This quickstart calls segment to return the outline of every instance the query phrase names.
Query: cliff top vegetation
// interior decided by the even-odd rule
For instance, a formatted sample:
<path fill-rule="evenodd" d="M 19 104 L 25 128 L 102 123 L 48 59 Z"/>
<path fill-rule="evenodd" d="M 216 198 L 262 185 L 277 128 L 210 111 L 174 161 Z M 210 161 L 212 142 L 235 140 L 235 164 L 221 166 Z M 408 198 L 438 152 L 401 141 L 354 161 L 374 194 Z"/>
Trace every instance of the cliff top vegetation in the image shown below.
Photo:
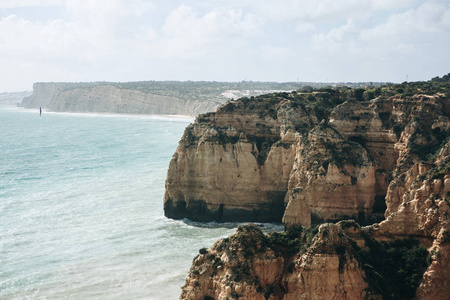
<path fill-rule="evenodd" d="M 117 88 L 128 90 L 133 90 L 158 95 L 176 97 L 181 99 L 190 100 L 215 101 L 223 103 L 232 98 L 238 98 L 244 96 L 254 96 L 274 91 L 287 91 L 298 90 L 304 87 L 308 89 L 320 88 L 330 85 L 326 83 L 292 82 L 286 82 L 282 83 L 272 82 L 255 82 L 251 81 L 231 82 L 201 81 L 139 81 L 135 82 L 90 82 L 58 83 L 61 89 L 66 90 L 85 88 L 93 88 L 99 86 L 113 86 Z M 341 83 L 340 86 L 361 87 L 370 83 Z M 375 83 L 374 86 L 378 86 L 383 83 Z"/>

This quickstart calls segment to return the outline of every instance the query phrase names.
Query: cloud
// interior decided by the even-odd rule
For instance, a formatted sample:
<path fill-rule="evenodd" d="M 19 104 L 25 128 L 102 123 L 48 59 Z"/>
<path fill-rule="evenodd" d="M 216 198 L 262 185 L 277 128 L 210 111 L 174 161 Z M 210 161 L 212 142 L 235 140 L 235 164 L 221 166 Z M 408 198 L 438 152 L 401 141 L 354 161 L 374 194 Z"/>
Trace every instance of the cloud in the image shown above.
<path fill-rule="evenodd" d="M 263 59 L 278 60 L 282 60 L 291 58 L 295 57 L 295 53 L 293 49 L 286 47 L 275 46 L 269 45 L 267 45 L 262 47 L 261 51 L 261 55 Z"/>
<path fill-rule="evenodd" d="M 447 53 L 450 42 L 449 31 L 450 33 L 450 5 L 447 1 L 431 0 L 423 3 L 417 7 L 390 14 L 384 21 L 373 26 L 369 23 L 348 19 L 346 24 L 332 29 L 325 33 L 315 33 L 312 38 L 312 47 L 318 57 L 322 57 L 325 61 L 335 63 L 336 59 L 342 62 L 344 66 L 349 66 L 356 61 L 363 68 L 372 68 L 374 73 L 384 73 L 387 69 L 394 68 L 390 75 L 400 76 L 400 73 L 405 74 L 412 71 L 433 75 L 434 70 L 439 69 L 446 64 L 448 68 L 449 61 Z M 384 80 L 394 80 L 388 78 Z"/>
<path fill-rule="evenodd" d="M 22 7 L 28 7 L 47 6 L 51 6 L 58 5 L 62 4 L 63 0 L 3 0 L 1 1 L 0 2 L 0 9 L 6 9 Z"/>
<path fill-rule="evenodd" d="M 150 50 L 155 56 L 172 57 L 196 57 L 212 50 L 222 47 L 230 47 L 234 42 L 234 47 L 246 39 L 250 39 L 261 34 L 258 18 L 251 14 L 247 14 L 238 9 L 228 9 L 218 8 L 210 10 L 203 14 L 200 14 L 191 7 L 182 5 L 171 12 L 167 17 L 160 33 L 158 41 L 150 45 Z"/>
<path fill-rule="evenodd" d="M 33 83 L 38 81 L 43 82 L 55 82 L 62 81 L 62 77 L 66 81 L 80 81 L 80 76 L 69 70 L 64 65 L 60 65 L 49 63 L 46 61 L 16 60 L 0 57 L 0 65 L 2 69 L 7 70 L 6 72 L 0 72 L 0 88 L 5 91 L 16 91 L 31 90 Z"/>
<path fill-rule="evenodd" d="M 367 30 L 362 33 L 364 39 L 369 39 L 385 37 L 387 36 L 394 37 L 398 40 L 414 37 L 418 34 L 438 32 L 443 32 L 450 30 L 450 7 L 448 1 L 447 3 L 438 1 L 427 1 L 416 9 L 411 9 L 405 12 L 392 14 L 385 23 L 380 24 L 373 28 Z"/>
<path fill-rule="evenodd" d="M 299 77 L 307 81 L 333 80 L 342 81 L 374 79 L 396 81 L 409 69 L 423 69 L 422 79 L 445 73 L 450 66 L 447 50 L 450 46 L 450 2 L 446 0 L 292 0 L 216 0 L 158 1 L 136 0 L 56 0 L 5 0 L 0 2 L 1 15 L 0 24 L 0 69 L 10 68 L 14 62 L 28 72 L 27 79 L 33 74 L 36 82 L 61 74 L 60 80 L 124 80 L 168 79 L 187 80 L 243 80 L 292 80 Z M 38 67 L 40 72 L 31 70 Z"/>
<path fill-rule="evenodd" d="M 32 22 L 15 15 L 11 15 L 0 20 L 0 31 L 2 35 L 0 38 L 0 54 L 4 57 L 21 57 L 27 59 L 32 59 L 36 58 L 43 59 L 50 59 L 60 57 L 64 57 L 73 45 L 74 39 L 72 35 L 73 31 L 73 25 L 60 19 L 52 21 L 46 24 L 38 22 Z"/>
<path fill-rule="evenodd" d="M 130 1 L 120 0 L 110 0 L 106 6 L 103 1 L 93 0 L 66 0 L 65 5 L 70 18 L 66 19 L 59 18 L 45 22 L 31 21 L 13 14 L 0 19 L 0 54 L 5 56 L 16 57 L 20 56 L 26 59 L 46 60 L 64 58 L 83 60 L 93 60 L 113 56 L 117 45 L 122 40 L 132 39 L 136 36 L 148 35 L 152 28 L 144 27 L 142 32 L 133 27 L 131 35 L 128 30 L 132 24 L 136 27 L 136 18 L 155 7 L 150 3 L 139 0 Z"/>
<path fill-rule="evenodd" d="M 31 20 L 16 14 L 10 14 L 0 19 L 0 57 L 2 57 L 2 69 L 6 70 L 6 65 L 11 66 L 10 62 L 14 62 L 21 67 L 13 69 L 17 72 L 27 72 L 27 76 L 17 76 L 23 79 L 34 77 L 34 81 L 42 81 L 46 78 L 57 78 L 56 74 L 60 74 L 59 81 L 70 80 L 77 76 L 80 81 L 92 74 L 101 74 L 98 70 L 103 68 L 107 74 L 99 75 L 99 80 L 111 75 L 112 60 L 121 61 L 126 60 L 128 56 L 137 59 L 133 53 L 134 49 L 129 46 L 137 42 L 139 38 L 151 36 L 152 28 L 146 24 L 147 14 L 155 9 L 153 2 L 138 0 L 110 0 L 106 6 L 104 1 L 94 0 L 67 0 L 63 1 L 15 1 L 15 6 L 23 6 L 64 4 L 65 14 L 47 21 Z M 81 70 L 86 73 L 76 75 Z M 40 70 L 32 70 L 36 67 Z M 89 75 L 85 72 L 87 68 Z"/>
<path fill-rule="evenodd" d="M 407 8 L 413 7 L 413 6 L 418 4 L 421 1 L 415 0 L 370 0 L 370 5 L 373 9 L 378 10 L 389 10 L 389 11 Z"/>

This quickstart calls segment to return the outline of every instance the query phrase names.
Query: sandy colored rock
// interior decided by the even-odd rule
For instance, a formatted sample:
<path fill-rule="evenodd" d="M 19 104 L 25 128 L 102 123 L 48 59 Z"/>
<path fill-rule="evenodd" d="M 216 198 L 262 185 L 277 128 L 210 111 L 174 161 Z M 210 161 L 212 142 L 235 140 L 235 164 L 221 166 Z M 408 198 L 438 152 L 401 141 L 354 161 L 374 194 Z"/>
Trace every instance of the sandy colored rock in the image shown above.
<path fill-rule="evenodd" d="M 236 233 L 225 240 L 220 240 L 205 254 L 199 256 L 194 262 L 185 285 L 182 289 L 181 299 L 202 299 L 206 296 L 216 299 L 264 299 L 280 300 L 299 299 L 360 299 L 364 298 L 367 285 L 363 279 L 364 273 L 356 260 L 352 258 L 352 249 L 346 246 L 348 242 L 338 225 L 328 224 L 321 227 L 308 252 L 291 255 L 270 242 L 256 225 L 241 226 Z M 334 249 L 339 246 L 345 247 L 344 252 L 337 254 Z M 217 257 L 221 257 L 222 265 L 218 268 Z M 241 249 L 242 245 L 246 245 L 245 249 Z M 222 258 L 227 255 L 226 261 Z"/>

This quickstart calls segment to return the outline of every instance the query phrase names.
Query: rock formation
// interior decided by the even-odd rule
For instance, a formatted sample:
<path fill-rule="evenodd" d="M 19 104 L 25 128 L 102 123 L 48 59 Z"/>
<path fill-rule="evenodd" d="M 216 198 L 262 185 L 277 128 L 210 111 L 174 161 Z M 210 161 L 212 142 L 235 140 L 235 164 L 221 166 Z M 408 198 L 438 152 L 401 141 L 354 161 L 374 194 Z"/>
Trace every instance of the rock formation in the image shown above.
<path fill-rule="evenodd" d="M 188 278 L 182 292 L 181 299 L 221 299 L 336 299 L 359 299 L 366 294 L 365 289 L 369 286 L 363 279 L 364 273 L 361 269 L 360 263 L 356 260 L 354 251 L 348 243 L 348 239 L 337 225 L 327 224 L 320 227 L 316 237 L 310 241 L 310 248 L 297 252 L 291 251 L 280 235 L 265 236 L 256 225 L 248 225 L 239 227 L 236 234 L 215 243 L 211 249 L 205 250 L 194 261 Z M 296 241 L 302 238 L 300 233 Z"/>
<path fill-rule="evenodd" d="M 450 289 L 450 269 L 447 261 L 450 255 L 450 158 L 444 149 L 438 156 L 439 164 L 423 167 L 420 163 L 414 165 L 408 172 L 405 182 L 411 182 L 403 195 L 403 201 L 398 210 L 380 223 L 361 228 L 355 221 L 341 221 L 336 224 L 324 224 L 301 231 L 295 229 L 282 234 L 275 233 L 265 236 L 257 226 L 251 225 L 240 227 L 235 235 L 217 242 L 208 250 L 204 249 L 194 261 L 180 299 L 238 299 L 426 299 L 446 299 Z M 450 148 L 450 143 L 443 148 Z"/>
<path fill-rule="evenodd" d="M 236 234 L 217 242 L 209 249 L 203 249 L 194 261 L 180 299 L 446 299 L 450 291 L 450 214 L 450 86 L 426 82 L 386 87 L 376 92 L 369 90 L 316 91 L 310 94 L 292 92 L 233 101 L 223 106 L 214 114 L 203 115 L 187 128 L 169 167 L 166 185 L 165 212 L 168 217 L 204 220 L 284 221 L 288 232 L 264 235 L 256 225 L 240 226 Z M 336 224 L 313 225 L 343 219 Z M 361 224 L 374 224 L 362 227 L 354 221 L 344 219 L 356 219 Z"/>
<path fill-rule="evenodd" d="M 37 108 L 41 107 L 51 111 L 64 112 L 85 112 L 108 113 L 141 114 L 173 114 L 194 116 L 198 114 L 213 111 L 221 104 L 221 102 L 191 99 L 186 100 L 177 97 L 154 94 L 150 92 L 145 92 L 137 90 L 120 88 L 112 84 L 95 84 L 77 87 L 79 86 L 65 83 L 35 83 L 33 86 L 33 94 L 23 100 L 22 105 L 26 108 Z"/>
<path fill-rule="evenodd" d="M 115 113 L 136 114 L 171 114 L 195 116 L 201 113 L 215 111 L 218 106 L 232 98 L 262 94 L 277 91 L 291 90 L 298 87 L 299 83 L 243 82 L 198 82 L 188 81 L 184 82 L 168 81 L 143 81 L 139 82 L 104 82 L 82 83 L 35 83 L 33 87 L 33 95 L 23 98 L 22 105 L 26 108 L 43 108 L 52 111 L 81 112 Z"/>
<path fill-rule="evenodd" d="M 187 127 L 169 167 L 166 183 L 164 206 L 166 216 L 173 218 L 187 218 L 203 221 L 281 221 L 288 226 L 299 224 L 306 226 L 319 222 L 351 218 L 366 223 L 381 219 L 396 211 L 405 188 L 400 183 L 415 163 L 426 160 L 433 163 L 431 156 L 436 155 L 450 133 L 449 111 L 450 101 L 442 92 L 425 93 L 413 85 L 416 90 L 414 95 L 400 95 L 395 93 L 400 88 L 386 88 L 379 96 L 369 100 L 368 91 L 363 94 L 353 90 L 338 90 L 326 89 L 308 93 L 279 93 L 231 101 L 220 107 L 217 112 L 200 115 L 193 124 Z"/>

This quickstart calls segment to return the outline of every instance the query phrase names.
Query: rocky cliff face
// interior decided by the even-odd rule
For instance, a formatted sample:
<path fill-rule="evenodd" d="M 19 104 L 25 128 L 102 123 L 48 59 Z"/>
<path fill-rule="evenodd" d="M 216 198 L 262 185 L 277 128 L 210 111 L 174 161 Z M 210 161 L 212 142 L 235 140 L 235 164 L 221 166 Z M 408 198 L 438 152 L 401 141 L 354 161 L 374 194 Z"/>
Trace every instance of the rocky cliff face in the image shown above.
<path fill-rule="evenodd" d="M 184 99 L 176 97 L 154 94 L 150 92 L 145 92 L 137 90 L 121 88 L 111 84 L 87 84 L 79 86 L 75 84 L 57 83 L 36 83 L 33 87 L 33 94 L 23 100 L 22 105 L 27 108 L 37 108 L 41 107 L 54 111 L 77 112 L 117 113 L 134 114 L 172 114 L 196 116 L 198 114 L 213 111 L 220 105 L 220 102 L 212 101 L 189 99 Z"/>
<path fill-rule="evenodd" d="M 309 93 L 281 93 L 232 101 L 219 108 L 217 112 L 199 116 L 196 121 L 187 128 L 170 164 L 167 177 L 164 204 L 166 216 L 174 218 L 187 218 L 204 221 L 282 221 L 288 226 L 299 224 L 306 226 L 317 223 L 348 218 L 356 219 L 363 223 L 379 220 L 397 210 L 405 190 L 403 182 L 407 172 L 417 163 L 425 160 L 434 164 L 433 157 L 443 145 L 450 133 L 449 111 L 450 101 L 443 93 L 423 94 L 417 88 L 417 94 L 409 96 L 386 92 L 370 100 L 351 90 L 325 90 Z"/>
<path fill-rule="evenodd" d="M 289 178 L 295 157 L 295 148 L 300 136 L 296 131 L 288 128 L 298 126 L 310 128 L 317 123 L 317 118 L 305 108 L 292 106 L 289 100 L 270 103 L 253 99 L 245 99 L 226 103 L 218 112 L 199 116 L 195 122 L 186 128 L 183 138 L 170 164 L 166 183 L 165 208 L 166 215 L 173 218 L 188 218 L 204 221 L 227 221 L 234 220 L 243 221 L 247 220 L 264 222 L 281 220 L 284 209 L 284 198 L 287 191 Z"/>
<path fill-rule="evenodd" d="M 450 277 L 448 261 L 450 254 L 450 155 L 449 89 L 442 91 L 439 85 L 430 91 L 419 84 L 403 85 L 384 90 L 378 97 L 370 97 L 369 91 L 316 92 L 310 95 L 278 94 L 252 99 L 244 99 L 224 105 L 214 114 L 199 117 L 186 131 L 170 165 L 166 186 L 165 205 L 166 215 L 179 218 L 226 220 L 257 220 L 263 210 L 268 217 L 267 203 L 272 203 L 273 220 L 282 220 L 289 229 L 286 233 L 265 235 L 254 225 L 240 227 L 235 235 L 217 242 L 208 250 L 204 249 L 194 261 L 180 299 L 446 299 L 450 290 Z M 356 219 L 361 224 L 383 221 L 362 228 L 354 221 L 341 221 L 336 224 L 313 225 L 341 219 Z M 239 207 L 239 214 L 235 214 L 229 207 Z M 241 166 L 248 167 L 254 171 L 246 173 Z M 228 187 L 239 187 L 238 191 L 229 191 Z M 282 205 L 273 201 L 284 197 Z M 313 226 L 300 230 L 299 225 Z M 276 198 L 269 191 L 278 191 Z M 395 94 L 401 90 L 409 93 Z M 201 157 L 201 167 L 196 167 Z M 244 181 L 238 176 L 244 174 Z"/>
<path fill-rule="evenodd" d="M 360 264 L 355 258 L 355 252 L 348 244 L 348 238 L 343 234 L 339 226 L 327 224 L 319 227 L 316 233 L 310 232 L 308 237 L 304 236 L 308 240 L 315 234 L 308 249 L 296 250 L 289 248 L 302 238 L 302 233 L 293 234 L 297 240 L 290 240 L 279 234 L 266 237 L 256 225 L 250 225 L 239 227 L 237 233 L 229 238 L 223 239 L 215 243 L 211 249 L 205 250 L 194 260 L 190 273 L 182 292 L 181 299 L 225 299 L 361 299 L 366 293 L 367 284 L 363 279 L 364 273 L 361 269 Z"/>
<path fill-rule="evenodd" d="M 439 154 L 437 164 L 424 166 L 420 163 L 413 166 L 405 179 L 407 187 L 400 208 L 383 222 L 361 228 L 355 221 L 342 221 L 336 224 L 325 224 L 301 230 L 294 228 L 283 234 L 273 233 L 266 237 L 256 225 L 241 226 L 235 235 L 217 242 L 210 249 L 202 251 L 194 261 L 180 299 L 204 299 L 208 297 L 215 299 L 382 299 L 446 299 L 450 289 L 450 269 L 447 261 L 450 256 L 450 158 L 446 152 L 450 145 L 448 143 Z"/>

